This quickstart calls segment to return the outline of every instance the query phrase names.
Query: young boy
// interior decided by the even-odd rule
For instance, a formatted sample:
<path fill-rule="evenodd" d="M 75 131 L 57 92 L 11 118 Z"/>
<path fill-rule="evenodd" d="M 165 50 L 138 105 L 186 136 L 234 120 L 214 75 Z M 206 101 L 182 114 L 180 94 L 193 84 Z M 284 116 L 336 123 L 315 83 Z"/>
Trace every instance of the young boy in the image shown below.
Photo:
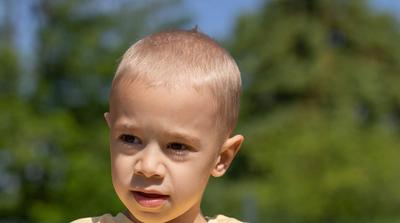
<path fill-rule="evenodd" d="M 210 176 L 219 177 L 225 173 L 239 149 L 244 139 L 241 135 L 231 136 L 237 121 L 241 86 L 240 72 L 235 62 L 228 53 L 210 38 L 196 30 L 186 31 L 180 30 L 153 34 L 139 41 L 128 49 L 118 67 L 112 85 L 110 97 L 110 111 L 104 114 L 110 130 L 110 144 L 113 185 L 117 194 L 128 210 L 115 216 L 108 214 L 99 217 L 80 219 L 73 222 L 107 223 L 112 222 L 124 223 L 133 222 L 157 223 L 164 222 L 187 223 L 214 222 L 234 223 L 240 221 L 220 215 L 213 219 L 205 218 L 200 209 L 201 200 Z"/>

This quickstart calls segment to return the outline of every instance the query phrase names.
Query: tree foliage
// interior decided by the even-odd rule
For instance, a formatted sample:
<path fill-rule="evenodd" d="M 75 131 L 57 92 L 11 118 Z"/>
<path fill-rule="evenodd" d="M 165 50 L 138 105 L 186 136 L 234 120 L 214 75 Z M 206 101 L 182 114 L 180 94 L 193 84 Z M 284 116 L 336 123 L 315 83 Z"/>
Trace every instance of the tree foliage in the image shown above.
<path fill-rule="evenodd" d="M 397 189 L 400 185 L 400 143 L 399 138 L 400 128 L 400 62 L 400 33 L 397 21 L 391 17 L 372 10 L 365 1 L 287 0 L 268 1 L 258 14 L 243 16 L 238 22 L 231 46 L 234 57 L 238 59 L 242 68 L 245 92 L 243 102 L 240 130 L 246 135 L 247 141 L 241 150 L 243 163 L 233 167 L 245 181 L 256 182 L 258 186 L 243 184 L 250 191 L 258 191 L 253 195 L 259 204 L 259 219 L 263 222 L 394 222 L 399 220 L 400 195 Z"/>

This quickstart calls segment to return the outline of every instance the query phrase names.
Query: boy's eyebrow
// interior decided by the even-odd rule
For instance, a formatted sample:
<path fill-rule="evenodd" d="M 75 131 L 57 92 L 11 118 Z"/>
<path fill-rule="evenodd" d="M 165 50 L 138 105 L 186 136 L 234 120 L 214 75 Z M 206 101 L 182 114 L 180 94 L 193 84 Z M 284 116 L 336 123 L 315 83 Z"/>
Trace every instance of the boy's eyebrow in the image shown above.
<path fill-rule="evenodd" d="M 183 133 L 179 132 L 166 132 L 165 134 L 170 137 L 174 138 L 178 140 L 182 140 L 187 141 L 193 145 L 194 146 L 200 146 L 201 144 L 201 142 L 199 138 Z"/>
<path fill-rule="evenodd" d="M 119 130 L 123 129 L 121 130 L 130 129 L 138 129 L 138 128 L 135 124 L 131 123 L 123 122 L 116 122 L 114 126 L 114 128 Z"/>

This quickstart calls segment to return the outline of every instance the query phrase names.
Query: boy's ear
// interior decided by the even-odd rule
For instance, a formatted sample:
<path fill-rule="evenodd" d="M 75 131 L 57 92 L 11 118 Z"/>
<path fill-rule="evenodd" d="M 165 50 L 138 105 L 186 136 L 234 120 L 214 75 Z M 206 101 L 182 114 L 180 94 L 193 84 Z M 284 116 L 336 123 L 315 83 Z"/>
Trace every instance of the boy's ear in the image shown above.
<path fill-rule="evenodd" d="M 106 121 L 109 128 L 111 127 L 111 116 L 109 112 L 105 112 L 104 115 L 104 117 Z"/>
<path fill-rule="evenodd" d="M 233 160 L 235 156 L 239 150 L 244 138 L 242 135 L 236 135 L 232 137 L 227 139 L 224 143 L 218 156 L 217 161 L 211 173 L 211 175 L 215 177 L 219 177 L 225 174 Z"/>

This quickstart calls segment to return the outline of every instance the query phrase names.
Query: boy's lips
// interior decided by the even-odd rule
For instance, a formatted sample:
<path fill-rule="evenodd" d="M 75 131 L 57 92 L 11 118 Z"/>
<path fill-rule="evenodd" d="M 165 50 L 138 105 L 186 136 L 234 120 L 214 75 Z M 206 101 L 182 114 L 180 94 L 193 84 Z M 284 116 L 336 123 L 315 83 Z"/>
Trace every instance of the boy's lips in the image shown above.
<path fill-rule="evenodd" d="M 161 193 L 154 191 L 145 192 L 139 191 L 132 191 L 132 193 L 135 199 L 140 206 L 148 208 L 154 208 L 161 207 L 166 201 L 169 197 L 169 195 L 165 195 Z"/>

